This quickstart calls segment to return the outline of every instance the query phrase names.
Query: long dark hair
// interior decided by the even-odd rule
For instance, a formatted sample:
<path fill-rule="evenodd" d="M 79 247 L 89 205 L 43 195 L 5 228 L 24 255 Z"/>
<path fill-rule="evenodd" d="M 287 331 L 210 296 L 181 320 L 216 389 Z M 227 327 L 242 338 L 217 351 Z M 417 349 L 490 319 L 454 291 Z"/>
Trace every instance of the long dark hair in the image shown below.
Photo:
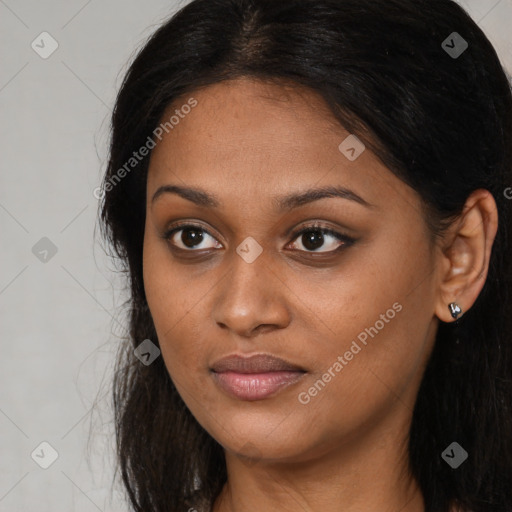
<path fill-rule="evenodd" d="M 422 490 L 427 512 L 447 512 L 453 503 L 471 512 L 512 511 L 512 222 L 512 132 L 512 98 L 509 80 L 490 41 L 460 6 L 449 0 L 194 0 L 182 8 L 153 34 L 134 59 L 121 86 L 113 112 L 109 164 L 104 178 L 100 217 L 102 234 L 127 275 L 129 287 L 129 332 L 117 362 L 114 385 L 115 424 L 119 465 L 128 496 L 135 512 L 185 511 L 190 506 L 208 511 L 227 479 L 223 448 L 198 424 L 176 391 L 161 357 L 147 367 L 134 356 L 134 348 L 147 338 L 158 345 L 158 338 L 144 294 L 142 264 L 148 155 L 131 168 L 125 167 L 135 150 L 149 143 L 168 106 L 185 104 L 194 92 L 214 83 L 245 76 L 269 82 L 305 86 L 321 94 L 343 127 L 358 136 L 395 175 L 415 189 L 423 198 L 426 221 L 435 239 L 462 210 L 466 199 L 478 187 L 491 191 L 498 206 L 499 226 L 484 287 L 472 308 L 455 325 L 441 322 L 434 349 L 425 372 L 415 406 L 409 441 L 410 467 Z M 469 459 L 454 471 L 440 455 L 455 440 L 468 452 Z M 469 45 L 459 56 L 449 51 L 459 36 Z"/>

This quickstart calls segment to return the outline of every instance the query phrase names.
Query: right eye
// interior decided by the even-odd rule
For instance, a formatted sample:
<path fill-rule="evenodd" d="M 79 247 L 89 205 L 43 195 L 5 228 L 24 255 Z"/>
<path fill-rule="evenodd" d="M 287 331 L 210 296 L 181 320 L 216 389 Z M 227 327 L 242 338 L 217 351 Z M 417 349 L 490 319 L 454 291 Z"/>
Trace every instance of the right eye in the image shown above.
<path fill-rule="evenodd" d="M 173 246 L 186 251 L 191 251 L 204 249 L 217 248 L 219 247 L 215 247 L 201 246 L 207 239 L 209 236 L 212 240 L 216 240 L 211 234 L 202 227 L 198 225 L 187 223 L 189 224 L 182 224 L 173 226 L 165 233 L 164 238 L 170 242 Z M 176 237 L 175 235 L 181 232 L 181 235 Z M 207 237 L 204 236 L 205 233 Z"/>

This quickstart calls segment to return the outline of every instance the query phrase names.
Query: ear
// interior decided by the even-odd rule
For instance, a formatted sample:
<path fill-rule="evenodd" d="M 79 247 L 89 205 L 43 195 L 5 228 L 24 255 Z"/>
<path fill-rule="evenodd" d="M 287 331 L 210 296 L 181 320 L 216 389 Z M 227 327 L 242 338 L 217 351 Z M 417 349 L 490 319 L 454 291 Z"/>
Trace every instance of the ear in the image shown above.
<path fill-rule="evenodd" d="M 438 262 L 440 279 L 435 308 L 435 314 L 441 321 L 448 322 L 454 321 L 449 309 L 449 304 L 454 301 L 460 306 L 462 313 L 459 318 L 472 307 L 483 287 L 487 276 L 490 257 L 498 225 L 498 215 L 496 203 L 491 193 L 484 189 L 477 189 L 469 196 L 464 206 L 462 214 L 452 225 L 443 239 Z"/>

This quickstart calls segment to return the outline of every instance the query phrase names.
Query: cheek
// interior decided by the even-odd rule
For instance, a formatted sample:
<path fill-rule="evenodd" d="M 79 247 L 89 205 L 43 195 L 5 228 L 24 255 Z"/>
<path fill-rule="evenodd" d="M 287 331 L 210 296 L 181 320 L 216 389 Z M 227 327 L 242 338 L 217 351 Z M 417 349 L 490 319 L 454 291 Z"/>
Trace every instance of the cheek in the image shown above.
<path fill-rule="evenodd" d="M 304 315 L 297 315 L 314 323 L 320 332 L 328 334 L 323 342 L 321 337 L 318 343 L 323 347 L 341 351 L 346 347 L 349 351 L 351 341 L 360 334 L 363 342 L 365 329 L 369 329 L 377 323 L 376 327 L 379 333 L 390 332 L 390 325 L 401 324 L 401 319 L 407 317 L 412 320 L 414 316 L 411 310 L 425 309 L 425 295 L 430 293 L 426 287 L 429 283 L 430 263 L 424 256 L 427 250 L 424 239 L 417 233 L 415 239 L 411 240 L 412 235 L 402 235 L 398 230 L 383 232 L 378 237 L 348 251 L 339 269 L 330 269 L 328 273 L 314 280 L 295 279 L 286 284 L 300 299 L 300 303 L 304 303 Z M 413 331 L 418 322 L 411 321 L 407 327 L 414 340 L 418 331 Z M 334 340 L 339 340 L 341 344 L 337 344 Z"/>
<path fill-rule="evenodd" d="M 194 292 L 194 288 L 185 288 L 186 292 L 180 293 L 175 292 L 179 287 L 175 279 L 171 280 L 165 272 L 161 273 L 157 266 L 153 266 L 152 270 L 147 272 L 146 291 L 148 304 L 152 315 L 159 342 L 162 357 L 168 373 L 180 395 L 194 415 L 197 416 L 197 404 L 208 403 L 208 397 L 204 394 L 205 384 L 205 354 L 208 348 L 200 332 L 195 315 L 194 305 L 198 307 L 197 303 L 200 298 Z"/>
<path fill-rule="evenodd" d="M 306 303 L 305 312 L 310 310 L 309 318 L 317 318 L 315 326 L 319 333 L 324 333 L 314 345 L 318 359 L 324 366 L 349 350 L 355 340 L 362 350 L 352 358 L 362 364 L 370 361 L 378 367 L 393 369 L 400 359 L 410 359 L 421 350 L 421 344 L 431 319 L 430 303 L 433 299 L 431 281 L 431 262 L 424 255 L 429 253 L 426 242 L 420 234 L 403 236 L 397 231 L 382 234 L 368 245 L 352 252 L 341 269 L 321 283 L 308 284 L 300 299 Z"/>
<path fill-rule="evenodd" d="M 206 295 L 211 291 L 212 283 L 207 282 L 207 277 L 193 278 L 193 270 L 181 271 L 173 264 L 165 245 L 146 238 L 144 243 L 143 270 L 144 285 L 146 297 L 158 337 L 163 358 L 170 375 L 177 378 L 182 375 L 181 380 L 186 380 L 188 375 L 199 368 L 204 369 L 204 355 L 207 351 L 206 342 L 202 333 L 201 328 L 206 321 L 208 313 L 201 309 Z"/>
<path fill-rule="evenodd" d="M 314 416 L 330 409 L 345 422 L 351 418 L 356 424 L 386 408 L 407 389 L 412 391 L 421 376 L 422 366 L 429 354 L 433 341 L 429 330 L 432 323 L 432 305 L 434 298 L 432 291 L 430 261 L 426 258 L 418 258 L 419 254 L 429 254 L 423 238 L 417 238 L 414 254 L 402 243 L 375 245 L 375 252 L 363 251 L 354 264 L 346 267 L 346 274 L 325 287 L 325 297 L 329 297 L 329 307 L 325 309 L 326 301 L 318 291 L 314 296 L 314 303 L 309 305 L 317 311 L 323 311 L 323 332 L 328 333 L 315 346 L 316 373 L 308 383 L 310 387 L 301 389 L 303 402 L 309 401 Z"/>

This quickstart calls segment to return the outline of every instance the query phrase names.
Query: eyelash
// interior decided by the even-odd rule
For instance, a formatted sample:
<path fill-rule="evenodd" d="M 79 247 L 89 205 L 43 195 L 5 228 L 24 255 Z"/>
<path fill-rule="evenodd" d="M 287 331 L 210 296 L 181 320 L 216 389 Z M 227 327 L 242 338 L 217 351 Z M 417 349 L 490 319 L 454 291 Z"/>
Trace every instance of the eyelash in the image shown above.
<path fill-rule="evenodd" d="M 337 252 L 342 249 L 350 246 L 357 240 L 347 235 L 336 231 L 319 223 L 315 223 L 304 227 L 292 233 L 292 241 L 296 240 L 299 236 L 312 231 L 318 231 L 325 235 L 326 234 L 334 237 L 341 242 L 343 242 L 338 248 L 331 251 L 309 251 L 299 250 L 299 252 L 304 252 L 310 254 L 331 254 Z M 211 233 L 200 225 L 188 223 L 180 223 L 174 225 L 164 233 L 163 238 L 173 245 L 170 239 L 175 233 L 186 228 L 192 228 L 207 233 L 210 237 L 215 238 Z M 183 251 L 192 253 L 200 251 L 196 249 L 187 249 L 175 248 Z"/>

